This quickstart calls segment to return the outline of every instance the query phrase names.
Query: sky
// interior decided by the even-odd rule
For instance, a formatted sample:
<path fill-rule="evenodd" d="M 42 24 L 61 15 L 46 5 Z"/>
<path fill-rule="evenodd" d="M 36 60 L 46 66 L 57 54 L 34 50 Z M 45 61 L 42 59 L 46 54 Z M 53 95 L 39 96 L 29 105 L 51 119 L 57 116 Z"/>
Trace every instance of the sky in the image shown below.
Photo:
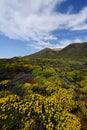
<path fill-rule="evenodd" d="M 17 56 L 23 56 L 31 54 L 36 52 L 44 48 L 62 48 L 70 44 L 70 43 L 74 43 L 87 42 L 87 0 L 10 0 L 0 0 L 0 58 L 9 58 Z"/>

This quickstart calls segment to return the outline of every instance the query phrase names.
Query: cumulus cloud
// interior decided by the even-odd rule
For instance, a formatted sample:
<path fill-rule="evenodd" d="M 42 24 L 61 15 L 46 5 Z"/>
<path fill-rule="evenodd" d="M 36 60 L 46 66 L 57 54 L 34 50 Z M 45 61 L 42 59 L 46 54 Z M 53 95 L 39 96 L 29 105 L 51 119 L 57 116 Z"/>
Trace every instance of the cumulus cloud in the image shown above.
<path fill-rule="evenodd" d="M 36 48 L 42 48 L 43 46 L 48 47 L 55 47 L 49 42 L 52 40 L 58 41 L 58 37 L 57 37 L 50 32 L 60 29 L 78 30 L 82 30 L 87 29 L 87 22 L 86 24 L 87 17 L 86 12 L 87 14 L 87 7 L 83 8 L 79 13 L 75 14 L 71 14 L 70 12 L 72 11 L 72 7 L 69 8 L 67 13 L 65 14 L 63 14 L 59 12 L 55 12 L 55 5 L 60 6 L 60 4 L 67 1 L 68 0 L 11 0 L 13 1 L 7 0 L 1 0 L 0 3 L 0 33 L 1 33 L 6 36 L 13 39 L 20 39 L 30 41 L 32 41 L 30 46 L 39 46 Z M 57 44 L 54 45 L 57 46 Z"/>

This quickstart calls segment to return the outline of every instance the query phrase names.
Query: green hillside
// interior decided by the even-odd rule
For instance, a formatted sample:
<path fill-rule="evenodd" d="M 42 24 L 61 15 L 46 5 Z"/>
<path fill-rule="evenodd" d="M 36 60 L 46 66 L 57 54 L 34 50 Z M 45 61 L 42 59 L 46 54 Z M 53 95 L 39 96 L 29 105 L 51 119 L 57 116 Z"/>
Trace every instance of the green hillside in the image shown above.
<path fill-rule="evenodd" d="M 59 49 L 54 49 L 46 48 L 29 56 L 29 57 L 36 58 L 51 58 L 66 57 L 79 57 L 83 56 L 81 57 L 85 56 L 86 58 L 87 54 L 87 43 L 74 43 L 72 44 L 71 44 L 66 47 L 62 49 L 57 50 Z"/>
<path fill-rule="evenodd" d="M 59 51 L 54 50 L 49 48 L 46 48 L 42 50 L 31 55 L 28 57 L 39 58 L 53 58 L 57 56 L 59 52 Z"/>
<path fill-rule="evenodd" d="M 61 56 L 66 57 L 79 56 L 77 57 L 84 56 L 86 57 L 87 55 L 87 43 L 74 43 L 72 44 L 71 44 L 60 51 L 58 55 Z"/>

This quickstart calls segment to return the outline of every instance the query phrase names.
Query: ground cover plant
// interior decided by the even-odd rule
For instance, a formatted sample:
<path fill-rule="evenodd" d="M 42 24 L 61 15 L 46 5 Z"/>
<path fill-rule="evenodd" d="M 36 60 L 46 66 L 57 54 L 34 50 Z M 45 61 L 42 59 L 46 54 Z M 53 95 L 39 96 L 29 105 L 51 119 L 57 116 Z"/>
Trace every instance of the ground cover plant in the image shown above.
<path fill-rule="evenodd" d="M 53 59 L 41 58 L 34 59 L 28 57 L 20 58 L 15 57 L 11 59 L 4 59 L 0 60 L 0 129 L 3 130 L 87 130 L 87 75 L 87 59 L 85 58 L 79 59 L 81 58 L 64 58 Z"/>

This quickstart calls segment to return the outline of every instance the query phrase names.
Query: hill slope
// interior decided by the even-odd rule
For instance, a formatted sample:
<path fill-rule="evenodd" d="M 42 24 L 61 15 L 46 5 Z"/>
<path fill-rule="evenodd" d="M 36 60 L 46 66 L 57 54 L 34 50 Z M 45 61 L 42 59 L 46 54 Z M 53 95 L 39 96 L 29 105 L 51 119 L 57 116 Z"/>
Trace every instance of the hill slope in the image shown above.
<path fill-rule="evenodd" d="M 83 43 L 74 43 L 69 45 L 60 51 L 58 55 L 61 56 L 66 57 L 70 56 L 68 57 L 77 56 L 87 56 L 87 42 Z"/>
<path fill-rule="evenodd" d="M 50 58 L 65 57 L 75 57 L 76 56 L 81 57 L 85 56 L 86 58 L 87 54 L 87 42 L 83 43 L 73 43 L 62 49 L 58 48 L 60 49 L 56 48 L 54 49 L 46 48 L 44 49 L 29 56 L 29 57 L 36 58 Z"/>
<path fill-rule="evenodd" d="M 29 56 L 31 57 L 35 58 L 33 57 L 38 58 L 52 58 L 57 57 L 58 54 L 61 49 L 58 50 L 47 48 L 44 49 Z"/>

